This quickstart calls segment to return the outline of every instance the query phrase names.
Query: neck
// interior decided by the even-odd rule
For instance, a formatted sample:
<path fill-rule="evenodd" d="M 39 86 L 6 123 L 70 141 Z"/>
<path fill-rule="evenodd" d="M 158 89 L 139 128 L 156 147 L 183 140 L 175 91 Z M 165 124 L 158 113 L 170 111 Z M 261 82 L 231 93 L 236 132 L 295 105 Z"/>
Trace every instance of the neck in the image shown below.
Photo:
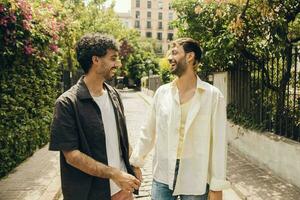
<path fill-rule="evenodd" d="M 90 73 L 89 73 L 84 77 L 84 81 L 92 97 L 93 96 L 101 96 L 103 93 L 103 85 L 105 80 L 102 78 L 100 78 L 94 74 Z"/>
<path fill-rule="evenodd" d="M 182 75 L 183 76 L 178 77 L 177 82 L 177 86 L 179 90 L 180 91 L 184 92 L 189 90 L 194 89 L 196 88 L 197 80 L 197 79 L 196 75 L 194 71 L 185 71 L 187 72 Z"/>

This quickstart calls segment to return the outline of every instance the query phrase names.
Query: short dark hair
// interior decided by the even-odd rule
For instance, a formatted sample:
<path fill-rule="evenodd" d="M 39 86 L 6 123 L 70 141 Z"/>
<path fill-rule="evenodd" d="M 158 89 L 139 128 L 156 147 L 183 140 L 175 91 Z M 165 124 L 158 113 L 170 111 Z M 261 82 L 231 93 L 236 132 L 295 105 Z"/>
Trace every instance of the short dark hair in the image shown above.
<path fill-rule="evenodd" d="M 179 38 L 172 42 L 173 46 L 177 44 L 183 47 L 185 53 L 194 52 L 195 54 L 195 62 L 196 60 L 198 64 L 199 63 L 202 55 L 202 51 L 199 42 L 191 38 Z"/>
<path fill-rule="evenodd" d="M 85 35 L 77 42 L 76 47 L 77 60 L 84 71 L 86 74 L 90 70 L 92 63 L 92 57 L 95 56 L 103 57 L 107 54 L 107 50 L 110 49 L 118 51 L 120 49 L 119 48 L 115 39 L 111 36 L 98 33 L 90 33 Z"/>

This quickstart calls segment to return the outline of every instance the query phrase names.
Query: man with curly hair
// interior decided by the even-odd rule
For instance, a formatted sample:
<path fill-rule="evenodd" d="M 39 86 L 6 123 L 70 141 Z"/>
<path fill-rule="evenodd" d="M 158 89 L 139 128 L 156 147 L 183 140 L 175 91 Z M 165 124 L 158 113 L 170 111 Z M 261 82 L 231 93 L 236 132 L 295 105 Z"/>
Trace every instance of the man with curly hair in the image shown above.
<path fill-rule="evenodd" d="M 65 200 L 129 200 L 133 199 L 132 192 L 140 187 L 140 180 L 135 177 L 135 170 L 139 173 L 139 169 L 132 168 L 129 163 L 129 143 L 122 102 L 118 93 L 114 88 L 105 83 L 106 80 L 110 80 L 115 74 L 117 68 L 121 66 L 118 56 L 118 47 L 115 41 L 112 37 L 96 33 L 94 34 L 88 34 L 82 37 L 77 44 L 76 48 L 77 58 L 80 65 L 85 73 L 76 84 L 63 94 L 56 100 L 54 116 L 51 127 L 50 150 L 60 151 L 61 178 L 62 184 L 62 192 Z"/>

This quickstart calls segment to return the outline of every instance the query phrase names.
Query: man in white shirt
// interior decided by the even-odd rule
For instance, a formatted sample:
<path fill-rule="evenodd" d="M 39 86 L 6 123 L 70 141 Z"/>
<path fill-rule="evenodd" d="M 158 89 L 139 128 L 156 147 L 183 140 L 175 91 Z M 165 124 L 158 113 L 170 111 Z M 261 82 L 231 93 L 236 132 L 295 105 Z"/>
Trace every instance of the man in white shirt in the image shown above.
<path fill-rule="evenodd" d="M 199 79 L 195 72 L 199 64 L 202 52 L 198 42 L 190 38 L 180 38 L 173 42 L 169 57 L 168 57 L 172 73 L 178 77 L 172 82 L 161 86 L 155 93 L 147 122 L 142 128 L 140 139 L 135 147 L 130 160 L 131 165 L 142 168 L 145 158 L 150 151 L 155 146 L 153 162 L 153 172 L 152 199 L 157 200 L 171 200 L 176 199 L 179 195 L 181 200 L 205 200 L 209 198 L 211 200 L 222 200 L 222 190 L 227 188 L 229 184 L 226 180 L 226 137 L 225 133 L 226 127 L 226 104 L 223 96 L 217 88 Z"/>

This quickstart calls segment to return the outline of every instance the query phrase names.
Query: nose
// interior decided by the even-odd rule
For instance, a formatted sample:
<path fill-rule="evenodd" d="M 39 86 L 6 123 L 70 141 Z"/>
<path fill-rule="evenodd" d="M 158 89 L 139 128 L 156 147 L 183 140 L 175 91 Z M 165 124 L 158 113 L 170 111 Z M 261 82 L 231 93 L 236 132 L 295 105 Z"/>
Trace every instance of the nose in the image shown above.
<path fill-rule="evenodd" d="M 167 57 L 169 63 L 173 62 L 172 61 L 172 55 L 170 53 Z"/>

